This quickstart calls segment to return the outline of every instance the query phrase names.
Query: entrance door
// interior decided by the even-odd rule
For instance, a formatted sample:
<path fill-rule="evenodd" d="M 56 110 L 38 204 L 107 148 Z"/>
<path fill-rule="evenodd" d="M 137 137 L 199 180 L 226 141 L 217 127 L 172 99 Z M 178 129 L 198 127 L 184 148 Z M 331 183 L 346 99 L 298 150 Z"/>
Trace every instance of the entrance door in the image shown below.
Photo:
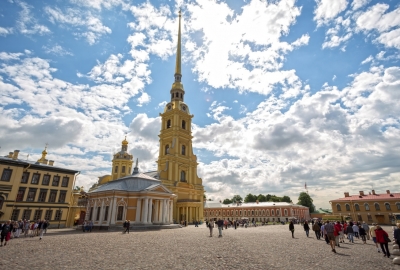
<path fill-rule="evenodd" d="M 85 211 L 81 211 L 80 213 L 80 217 L 78 223 L 78 225 L 82 225 L 85 219 L 86 213 Z"/>
<path fill-rule="evenodd" d="M 380 224 L 381 225 L 385 223 L 385 220 L 384 215 L 375 215 L 376 218 L 379 225 Z"/>

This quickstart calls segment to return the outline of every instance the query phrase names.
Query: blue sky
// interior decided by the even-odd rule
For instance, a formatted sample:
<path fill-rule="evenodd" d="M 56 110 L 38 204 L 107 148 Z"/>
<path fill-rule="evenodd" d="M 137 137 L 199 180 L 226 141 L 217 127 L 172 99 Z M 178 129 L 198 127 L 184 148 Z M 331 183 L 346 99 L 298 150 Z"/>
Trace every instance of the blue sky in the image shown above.
<path fill-rule="evenodd" d="M 238 194 L 243 196 L 248 193 L 290 195 L 295 201 L 306 183 L 317 207 L 329 207 L 329 200 L 343 196 L 343 192 L 400 190 L 400 147 L 399 143 L 400 91 L 399 51 L 400 47 L 400 4 L 396 1 L 345 0 L 217 1 L 202 0 L 182 1 L 77 0 L 59 1 L 25 1 L 3 0 L 0 9 L 0 144 L 3 155 L 20 148 L 22 158 L 38 159 L 45 143 L 49 143 L 48 158 L 56 161 L 56 165 L 81 170 L 76 184 L 88 188 L 101 176 L 110 172 L 112 154 L 119 149 L 125 133 L 129 141 L 130 152 L 140 160 L 140 171 L 155 170 L 158 153 L 159 115 L 168 100 L 173 79 L 178 22 L 177 11 L 182 8 L 182 23 L 183 83 L 186 91 L 185 100 L 193 115 L 193 147 L 199 161 L 198 174 L 203 180 L 207 196 L 214 199 L 223 199 Z"/>

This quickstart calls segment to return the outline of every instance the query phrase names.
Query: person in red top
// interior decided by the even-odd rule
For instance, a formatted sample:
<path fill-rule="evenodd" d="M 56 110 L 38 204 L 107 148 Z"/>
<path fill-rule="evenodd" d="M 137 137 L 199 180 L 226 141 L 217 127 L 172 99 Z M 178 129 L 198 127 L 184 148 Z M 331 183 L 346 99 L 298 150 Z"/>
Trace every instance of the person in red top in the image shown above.
<path fill-rule="evenodd" d="M 334 230 L 335 242 L 338 247 L 340 247 L 340 242 L 339 240 L 340 232 L 342 229 L 342 227 L 339 221 L 337 221 L 334 226 Z"/>
<path fill-rule="evenodd" d="M 382 229 L 379 225 L 377 225 L 375 230 L 376 238 L 377 243 L 379 243 L 381 247 L 383 254 L 384 252 L 384 257 L 386 257 L 390 258 L 390 253 L 388 247 L 389 238 L 387 232 Z"/>

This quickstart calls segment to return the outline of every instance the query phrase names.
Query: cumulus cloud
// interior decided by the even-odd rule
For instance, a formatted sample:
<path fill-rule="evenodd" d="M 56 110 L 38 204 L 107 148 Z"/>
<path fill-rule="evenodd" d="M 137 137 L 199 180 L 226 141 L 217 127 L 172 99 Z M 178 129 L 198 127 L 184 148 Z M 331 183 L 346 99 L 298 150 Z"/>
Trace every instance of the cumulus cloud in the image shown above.
<path fill-rule="evenodd" d="M 73 53 L 65 49 L 60 45 L 57 44 L 51 47 L 45 46 L 42 47 L 46 53 L 51 54 L 57 55 L 59 56 L 63 56 L 68 55 L 73 56 Z"/>
<path fill-rule="evenodd" d="M 31 14 L 31 8 L 33 7 L 24 2 L 20 1 L 16 2 L 21 9 L 22 9 L 19 13 L 19 17 L 17 21 L 17 28 L 20 33 L 28 35 L 32 35 L 37 34 L 41 35 L 48 34 L 51 32 L 47 26 L 40 24 L 39 24 L 37 20 L 33 14 Z"/>
<path fill-rule="evenodd" d="M 315 15 L 314 18 L 319 26 L 328 22 L 334 18 L 340 13 L 346 9 L 348 4 L 348 0 L 338 0 L 334 1 L 328 0 L 316 0 L 317 7 L 316 8 L 314 12 Z"/>

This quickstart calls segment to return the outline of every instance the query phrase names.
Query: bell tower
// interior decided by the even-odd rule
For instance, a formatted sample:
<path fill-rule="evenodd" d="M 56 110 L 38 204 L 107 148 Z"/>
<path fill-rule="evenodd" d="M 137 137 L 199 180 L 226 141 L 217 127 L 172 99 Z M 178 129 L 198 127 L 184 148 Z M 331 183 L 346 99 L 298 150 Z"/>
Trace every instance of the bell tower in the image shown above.
<path fill-rule="evenodd" d="M 125 136 L 125 138 L 122 142 L 121 149 L 122 150 L 114 154 L 112 162 L 112 173 L 111 171 L 112 180 L 115 180 L 126 176 L 131 174 L 131 170 L 133 162 L 133 155 L 128 154 L 128 141 L 127 141 Z"/>
<path fill-rule="evenodd" d="M 203 203 L 204 189 L 202 183 L 202 179 L 197 176 L 197 157 L 193 154 L 192 143 L 193 136 L 191 130 L 192 119 L 194 115 L 190 114 L 189 106 L 184 101 L 185 90 L 181 81 L 182 76 L 181 69 L 181 11 L 179 11 L 179 15 L 178 38 L 176 56 L 176 62 L 174 78 L 174 82 L 170 91 L 171 101 L 167 103 L 161 116 L 161 129 L 159 137 L 160 139 L 158 163 L 158 179 L 168 188 L 178 196 L 174 204 L 173 216 L 175 221 L 179 222 L 185 220 L 189 223 L 196 221 L 203 220 Z"/>

